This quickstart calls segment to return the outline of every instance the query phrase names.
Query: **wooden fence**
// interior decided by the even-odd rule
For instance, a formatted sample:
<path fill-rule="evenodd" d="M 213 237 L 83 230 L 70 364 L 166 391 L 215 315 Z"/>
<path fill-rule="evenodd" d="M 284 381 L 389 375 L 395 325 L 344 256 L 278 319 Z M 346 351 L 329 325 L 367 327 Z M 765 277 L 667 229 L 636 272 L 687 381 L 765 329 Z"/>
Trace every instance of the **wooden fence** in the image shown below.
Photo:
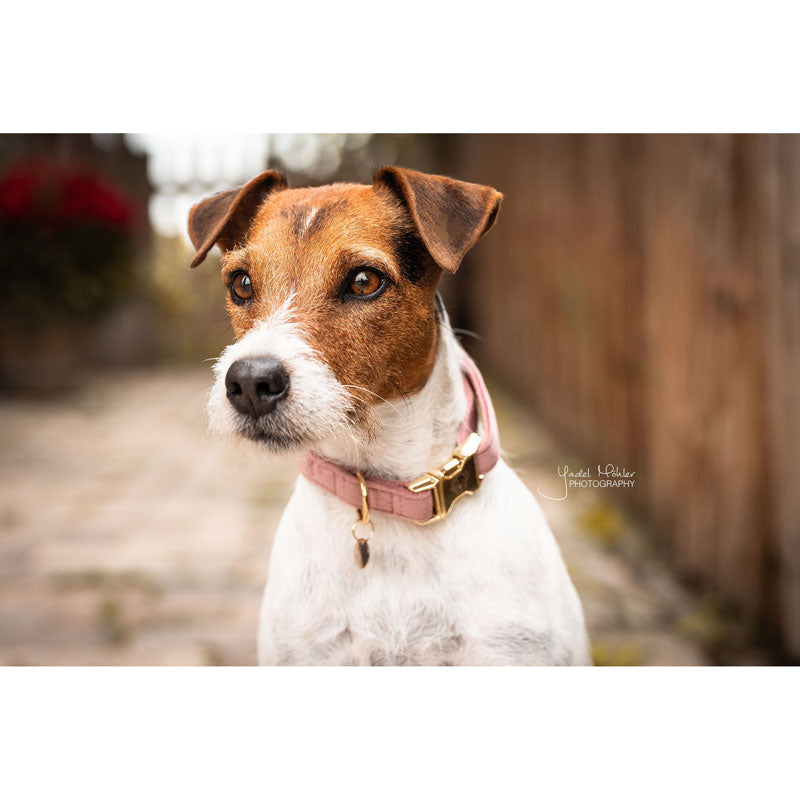
<path fill-rule="evenodd" d="M 467 324 L 483 336 L 480 355 L 497 373 L 526 396 L 541 416 L 593 463 L 615 463 L 637 471 L 641 483 L 636 494 L 683 571 L 724 593 L 750 622 L 779 637 L 792 657 L 800 657 L 800 136 L 475 135 L 446 137 L 437 142 L 441 162 L 453 176 L 493 185 L 505 193 L 505 203 L 494 231 L 473 251 L 456 286 Z"/>

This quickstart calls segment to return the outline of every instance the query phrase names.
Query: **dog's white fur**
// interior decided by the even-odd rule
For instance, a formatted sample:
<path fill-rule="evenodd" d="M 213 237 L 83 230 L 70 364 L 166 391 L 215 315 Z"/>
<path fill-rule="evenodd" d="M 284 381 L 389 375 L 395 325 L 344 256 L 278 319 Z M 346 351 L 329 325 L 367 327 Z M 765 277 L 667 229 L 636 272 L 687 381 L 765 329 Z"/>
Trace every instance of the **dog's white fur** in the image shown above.
<path fill-rule="evenodd" d="M 208 406 L 209 425 L 212 430 L 223 435 L 234 435 L 242 432 L 243 421 L 227 399 L 225 377 L 230 366 L 239 359 L 268 356 L 280 361 L 291 375 L 291 393 L 270 416 L 275 417 L 274 426 L 291 431 L 292 435 L 301 441 L 318 441 L 350 431 L 346 412 L 351 404 L 351 396 L 336 379 L 332 372 L 302 335 L 302 331 L 293 319 L 293 296 L 291 293 L 280 307 L 267 319 L 260 322 L 239 341 L 225 349 L 214 365 L 215 381 L 210 392 Z"/>
<path fill-rule="evenodd" d="M 591 663 L 581 605 L 543 514 L 534 497 L 506 463 L 501 459 L 475 495 L 460 500 L 446 519 L 426 527 L 376 513 L 370 562 L 363 571 L 354 565 L 351 530 L 355 509 L 300 477 L 276 533 L 261 614 L 259 657 L 260 664 L 527 665 Z M 441 323 L 436 363 L 425 387 L 409 400 L 376 405 L 373 438 L 354 436 L 345 414 L 348 394 L 304 339 L 301 326 L 291 318 L 291 299 L 274 315 L 225 351 L 215 368 L 217 376 L 208 407 L 215 428 L 235 433 L 236 418 L 225 396 L 224 376 L 232 361 L 245 356 L 270 356 L 281 359 L 292 377 L 286 417 L 328 457 L 369 474 L 409 481 L 450 457 L 467 406 L 458 364 L 460 348 L 445 319 Z"/>

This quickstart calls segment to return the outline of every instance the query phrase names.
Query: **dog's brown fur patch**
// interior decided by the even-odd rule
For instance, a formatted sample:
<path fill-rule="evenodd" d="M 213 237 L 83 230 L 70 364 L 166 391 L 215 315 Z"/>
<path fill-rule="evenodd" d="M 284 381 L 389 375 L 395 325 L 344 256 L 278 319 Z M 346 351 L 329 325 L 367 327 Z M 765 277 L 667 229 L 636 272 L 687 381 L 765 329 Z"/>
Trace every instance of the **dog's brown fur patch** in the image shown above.
<path fill-rule="evenodd" d="M 247 271 L 253 283 L 254 301 L 242 306 L 227 300 L 236 336 L 241 337 L 258 321 L 269 317 L 292 295 L 293 317 L 342 384 L 367 390 L 360 398 L 369 403 L 375 399 L 370 393 L 388 399 L 412 393 L 423 387 L 433 367 L 437 332 L 433 298 L 441 272 L 432 261 L 416 282 L 404 276 L 395 245 L 402 235 L 414 236 L 413 224 L 401 202 L 386 190 L 358 184 L 336 184 L 319 188 L 286 190 L 271 194 L 254 217 L 245 246 L 229 251 L 223 259 L 223 281 L 241 268 Z M 388 275 L 392 282 L 379 298 L 371 301 L 342 300 L 341 286 L 355 267 L 373 267 Z"/>

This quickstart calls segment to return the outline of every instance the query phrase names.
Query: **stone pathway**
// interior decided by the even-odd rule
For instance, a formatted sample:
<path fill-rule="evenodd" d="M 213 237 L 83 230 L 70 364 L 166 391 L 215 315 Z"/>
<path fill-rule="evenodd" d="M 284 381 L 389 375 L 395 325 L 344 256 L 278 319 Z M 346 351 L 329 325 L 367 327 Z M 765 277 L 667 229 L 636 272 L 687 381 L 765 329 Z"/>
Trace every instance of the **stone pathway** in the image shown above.
<path fill-rule="evenodd" d="M 257 620 L 273 533 L 296 476 L 295 457 L 270 457 L 215 441 L 204 431 L 203 408 L 210 377 L 209 369 L 163 369 L 107 374 L 88 379 L 83 392 L 55 403 L 6 399 L 0 403 L 0 664 L 216 665 L 254 663 Z M 641 532 L 623 514 L 606 490 L 576 490 L 566 502 L 542 501 L 585 607 L 597 664 L 703 664 L 719 661 L 734 631 L 717 605 L 683 590 Z M 555 465 L 570 460 L 519 406 L 494 387 L 503 442 L 528 485 L 554 487 Z M 743 664 L 764 659 L 744 642 L 727 659 Z"/>

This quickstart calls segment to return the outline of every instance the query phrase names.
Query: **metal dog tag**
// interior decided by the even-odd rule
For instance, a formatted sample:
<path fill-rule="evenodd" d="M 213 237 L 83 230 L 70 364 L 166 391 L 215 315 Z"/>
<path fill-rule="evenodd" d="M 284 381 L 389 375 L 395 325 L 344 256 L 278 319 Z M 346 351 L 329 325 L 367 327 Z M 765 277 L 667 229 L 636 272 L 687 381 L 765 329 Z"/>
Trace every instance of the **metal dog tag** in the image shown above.
<path fill-rule="evenodd" d="M 368 540 L 364 539 L 356 539 L 354 547 L 354 556 L 355 562 L 358 568 L 362 569 L 366 567 L 369 561 L 370 553 Z"/>

